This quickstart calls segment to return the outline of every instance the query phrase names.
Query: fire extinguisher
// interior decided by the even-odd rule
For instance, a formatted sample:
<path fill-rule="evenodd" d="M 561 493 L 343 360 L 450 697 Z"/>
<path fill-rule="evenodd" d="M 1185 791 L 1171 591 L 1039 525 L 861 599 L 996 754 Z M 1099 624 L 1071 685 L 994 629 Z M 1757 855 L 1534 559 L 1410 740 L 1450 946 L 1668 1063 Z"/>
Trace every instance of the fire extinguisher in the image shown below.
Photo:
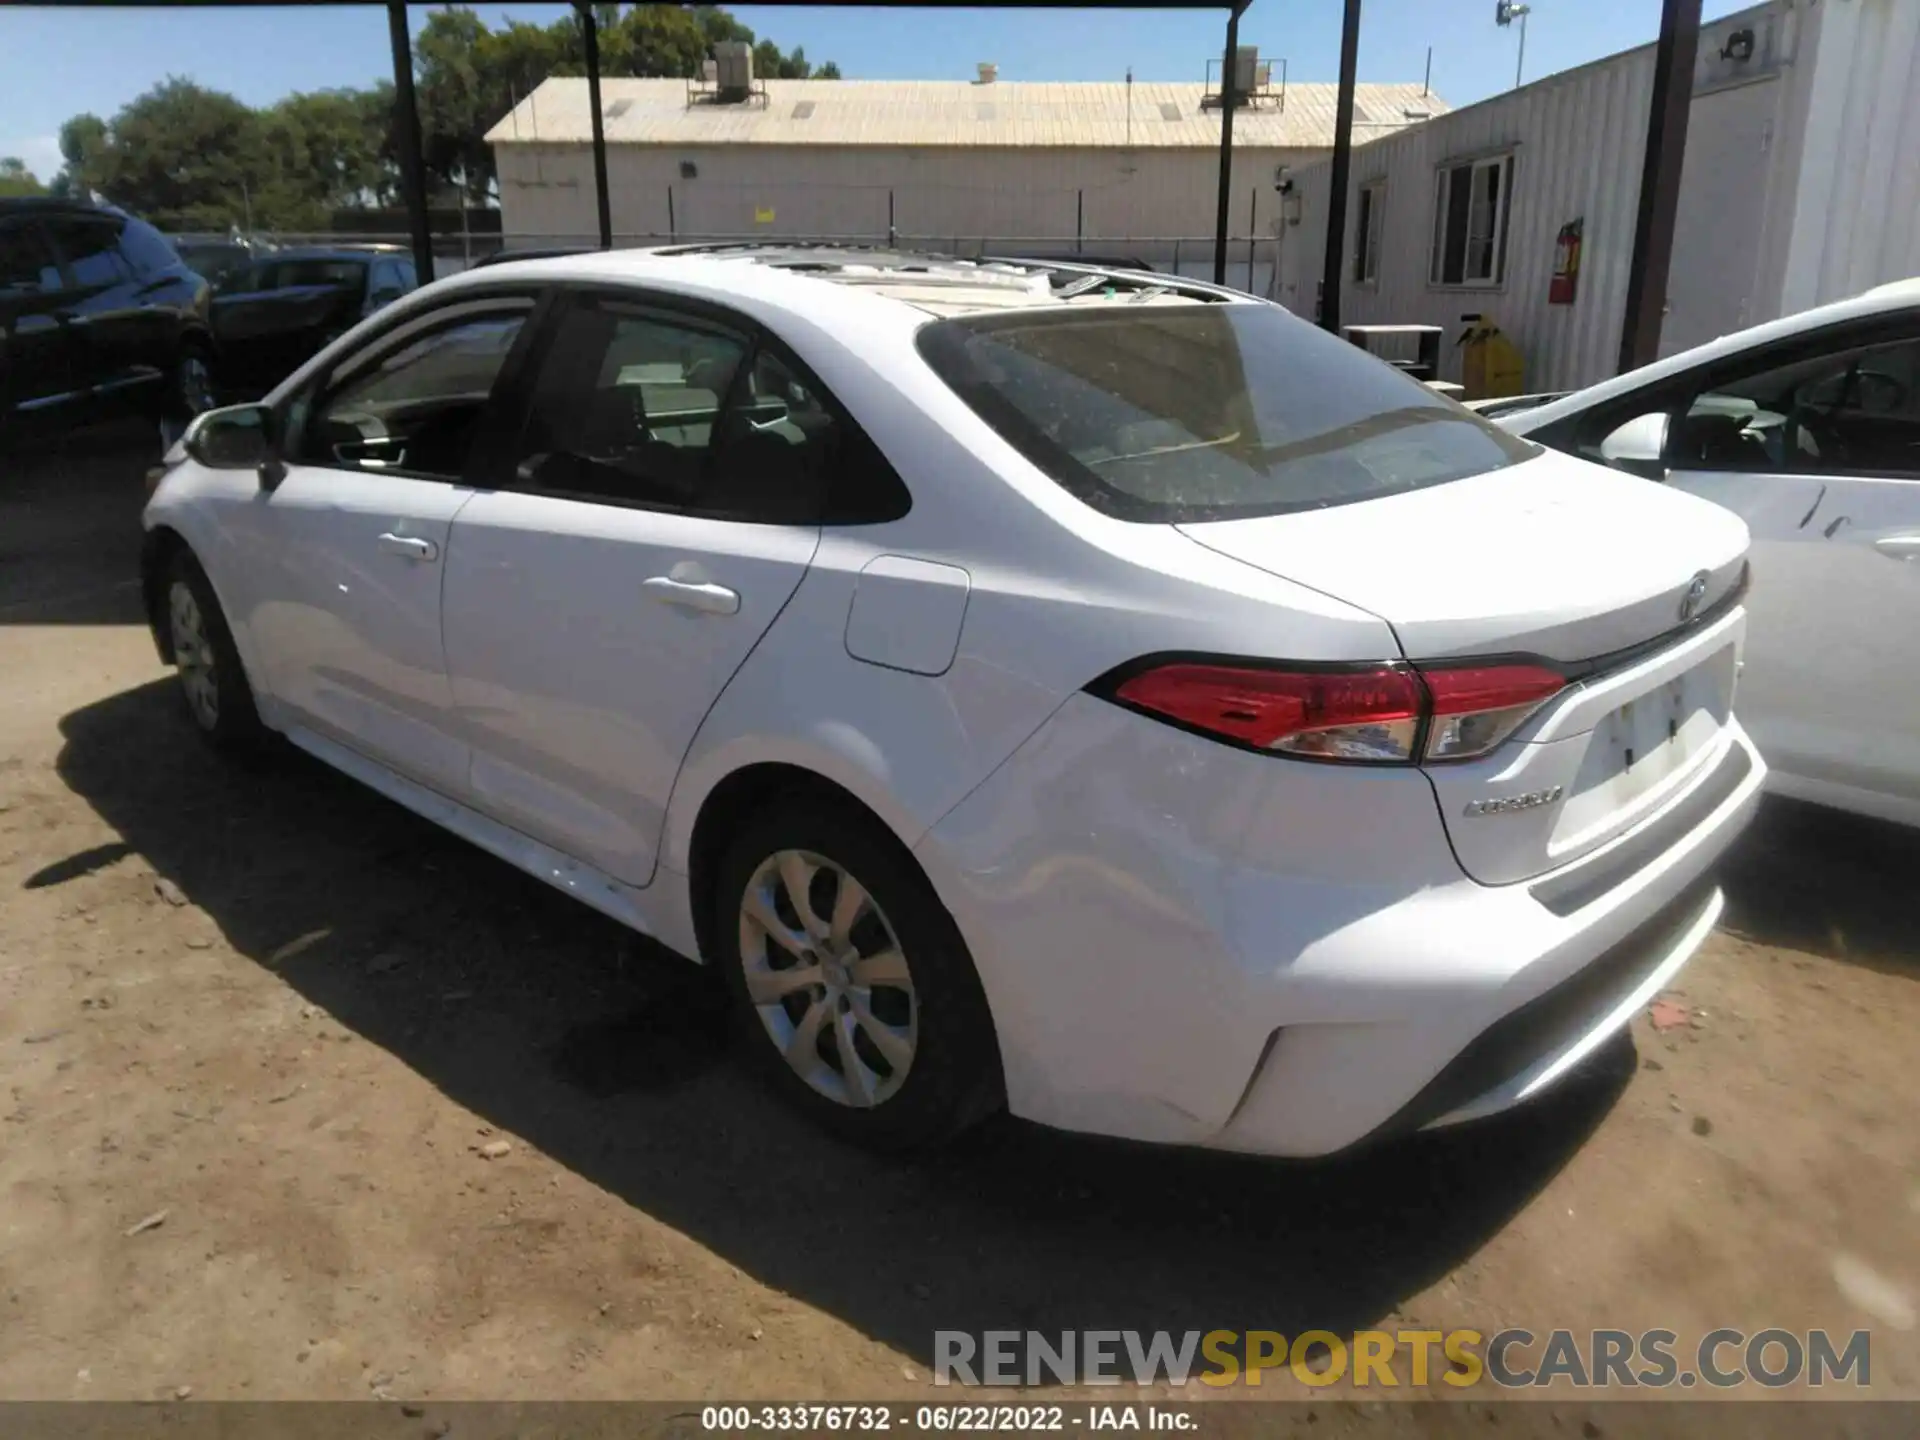
<path fill-rule="evenodd" d="M 1576 298 L 1583 240 L 1584 217 L 1564 224 L 1558 232 L 1553 271 L 1550 284 L 1549 304 L 1557 305 L 1572 304 Z"/>

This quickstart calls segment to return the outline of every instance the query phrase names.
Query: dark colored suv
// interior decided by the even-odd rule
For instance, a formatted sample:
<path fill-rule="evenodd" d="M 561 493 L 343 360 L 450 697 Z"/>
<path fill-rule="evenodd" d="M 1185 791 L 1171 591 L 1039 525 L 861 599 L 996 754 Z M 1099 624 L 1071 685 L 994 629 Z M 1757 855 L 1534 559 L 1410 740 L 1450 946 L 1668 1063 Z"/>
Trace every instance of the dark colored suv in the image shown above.
<path fill-rule="evenodd" d="M 208 283 L 184 264 L 158 230 L 116 209 L 84 202 L 34 198 L 0 200 L 0 437 L 31 430 L 57 429 L 117 414 L 138 413 L 174 427 L 211 405 L 214 350 Z"/>

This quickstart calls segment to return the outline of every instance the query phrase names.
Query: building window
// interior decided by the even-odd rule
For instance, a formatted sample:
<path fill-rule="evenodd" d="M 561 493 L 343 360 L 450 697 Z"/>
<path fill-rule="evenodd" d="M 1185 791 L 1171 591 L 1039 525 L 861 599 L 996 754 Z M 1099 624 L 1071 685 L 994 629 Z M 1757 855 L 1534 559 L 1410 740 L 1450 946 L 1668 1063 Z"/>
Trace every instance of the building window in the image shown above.
<path fill-rule="evenodd" d="M 1353 278 L 1357 283 L 1372 283 L 1378 280 L 1385 187 L 1382 182 L 1364 186 L 1359 190 L 1355 232 Z"/>
<path fill-rule="evenodd" d="M 1430 280 L 1434 285 L 1498 287 L 1504 280 L 1514 157 L 1510 154 L 1441 167 L 1437 172 Z"/>

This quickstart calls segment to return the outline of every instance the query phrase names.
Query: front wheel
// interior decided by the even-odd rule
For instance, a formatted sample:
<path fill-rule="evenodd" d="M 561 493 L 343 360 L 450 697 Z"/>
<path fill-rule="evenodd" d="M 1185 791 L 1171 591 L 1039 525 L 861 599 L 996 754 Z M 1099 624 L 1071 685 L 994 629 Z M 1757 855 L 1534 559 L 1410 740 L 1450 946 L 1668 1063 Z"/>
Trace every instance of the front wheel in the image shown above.
<path fill-rule="evenodd" d="M 858 1143 L 893 1152 L 928 1147 L 949 1138 L 997 1108 L 1002 1096 L 998 1051 L 984 994 L 959 931 L 909 854 L 868 818 L 833 804 L 787 801 L 749 820 L 720 865 L 713 922 L 720 962 L 740 1015 L 750 1055 L 772 1084 L 827 1127 Z"/>
<path fill-rule="evenodd" d="M 168 572 L 164 602 L 168 640 L 183 698 L 199 733 L 215 747 L 225 750 L 243 750 L 255 746 L 264 734 L 249 685 L 232 636 L 205 572 L 184 548 L 176 554 Z"/>

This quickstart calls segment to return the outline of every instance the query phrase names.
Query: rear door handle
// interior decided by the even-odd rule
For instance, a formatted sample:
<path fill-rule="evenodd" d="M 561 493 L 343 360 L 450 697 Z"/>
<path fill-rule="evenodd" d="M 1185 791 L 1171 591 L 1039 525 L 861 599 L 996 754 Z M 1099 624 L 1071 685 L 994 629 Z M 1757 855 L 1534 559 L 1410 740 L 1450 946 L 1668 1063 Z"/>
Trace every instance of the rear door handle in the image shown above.
<path fill-rule="evenodd" d="M 655 576 L 642 581 L 642 589 L 650 598 L 672 605 L 701 612 L 722 615 L 736 614 L 740 610 L 741 598 L 737 591 L 718 584 L 681 581 L 668 576 Z"/>
<path fill-rule="evenodd" d="M 387 532 L 378 536 L 381 550 L 420 562 L 431 562 L 438 557 L 438 546 L 430 540 Z"/>
<path fill-rule="evenodd" d="M 1904 560 L 1920 559 L 1920 534 L 1903 534 L 1883 537 L 1875 541 L 1875 548 L 1881 553 L 1895 559 Z"/>

